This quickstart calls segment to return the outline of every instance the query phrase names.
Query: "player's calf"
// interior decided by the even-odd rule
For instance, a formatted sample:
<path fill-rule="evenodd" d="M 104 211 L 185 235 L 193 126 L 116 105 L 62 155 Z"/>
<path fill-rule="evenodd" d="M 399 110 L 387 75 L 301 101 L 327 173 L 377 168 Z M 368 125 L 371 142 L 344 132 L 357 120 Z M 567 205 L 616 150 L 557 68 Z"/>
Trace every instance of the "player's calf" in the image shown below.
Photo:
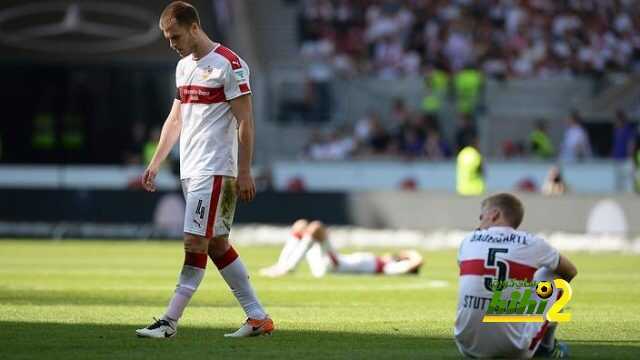
<path fill-rule="evenodd" d="M 268 319 L 267 315 L 259 301 L 249 281 L 249 276 L 247 271 L 239 256 L 233 247 L 227 245 L 228 247 L 226 252 L 220 256 L 214 256 L 213 252 L 210 255 L 221 275 L 242 307 L 245 313 L 250 320 L 261 321 Z M 221 241 L 226 242 L 226 239 L 215 239 L 212 241 Z"/>
<path fill-rule="evenodd" d="M 167 308 L 166 312 L 161 318 L 145 328 L 137 329 L 136 334 L 141 337 L 162 338 L 174 337 L 177 332 L 177 324 L 190 300 L 200 284 L 204 276 L 207 262 L 207 254 L 186 252 L 185 257 L 184 264 L 179 277 L 174 294 Z"/>

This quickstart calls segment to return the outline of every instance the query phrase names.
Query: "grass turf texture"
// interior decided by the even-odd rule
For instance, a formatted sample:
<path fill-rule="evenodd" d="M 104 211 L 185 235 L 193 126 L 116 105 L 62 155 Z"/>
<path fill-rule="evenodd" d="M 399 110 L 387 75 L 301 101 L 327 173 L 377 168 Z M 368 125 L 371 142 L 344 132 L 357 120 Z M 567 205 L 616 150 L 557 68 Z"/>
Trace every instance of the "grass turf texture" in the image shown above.
<path fill-rule="evenodd" d="M 273 336 L 248 339 L 223 339 L 222 334 L 235 329 L 242 323 L 244 315 L 211 262 L 207 276 L 185 313 L 177 337 L 169 340 L 135 338 L 134 329 L 150 324 L 151 317 L 161 315 L 172 293 L 183 256 L 181 242 L 16 241 L 4 240 L 0 242 L 0 359 L 44 358 L 51 359 L 117 359 L 292 358 L 354 359 L 411 358 L 459 358 L 451 336 L 456 304 L 457 270 L 454 251 L 426 252 L 426 265 L 419 276 L 396 277 L 331 275 L 321 279 L 311 278 L 305 263 L 295 275 L 277 279 L 251 277 L 260 297 L 279 329 Z M 617 254 L 580 254 L 570 255 L 578 266 L 579 274 L 573 283 L 574 297 L 568 308 L 573 314 L 573 321 L 560 327 L 556 335 L 568 342 L 575 358 L 638 358 L 640 351 L 640 267 L 640 257 Z M 253 274 L 276 259 L 279 249 L 274 247 L 240 247 L 239 252 Z"/>

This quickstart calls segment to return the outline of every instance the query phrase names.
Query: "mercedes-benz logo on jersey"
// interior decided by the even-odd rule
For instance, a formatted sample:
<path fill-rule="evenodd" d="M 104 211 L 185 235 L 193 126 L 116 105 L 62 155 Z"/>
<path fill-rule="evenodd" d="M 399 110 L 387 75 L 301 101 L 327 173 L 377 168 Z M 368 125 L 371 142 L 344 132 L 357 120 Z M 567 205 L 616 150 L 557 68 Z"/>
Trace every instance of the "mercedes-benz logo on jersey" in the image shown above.
<path fill-rule="evenodd" d="M 98 54 L 131 49 L 152 43 L 161 35 L 157 27 L 157 20 L 152 13 L 140 7 L 121 3 L 75 1 L 77 2 L 35 3 L 16 6 L 0 10 L 0 42 L 12 47 L 45 52 L 84 54 Z"/>

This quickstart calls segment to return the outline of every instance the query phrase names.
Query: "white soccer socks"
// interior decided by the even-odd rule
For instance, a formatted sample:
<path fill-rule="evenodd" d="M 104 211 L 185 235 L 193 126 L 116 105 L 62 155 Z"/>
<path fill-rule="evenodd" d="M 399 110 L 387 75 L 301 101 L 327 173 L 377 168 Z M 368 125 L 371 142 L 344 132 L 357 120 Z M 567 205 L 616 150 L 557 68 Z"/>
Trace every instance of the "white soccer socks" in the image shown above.
<path fill-rule="evenodd" d="M 170 302 L 166 312 L 163 318 L 175 325 L 182 315 L 191 298 L 199 286 L 204 277 L 207 260 L 207 254 L 187 253 L 185 255 L 185 261 L 179 277 L 174 295 Z"/>
<path fill-rule="evenodd" d="M 265 319 L 267 316 L 262 306 L 258 300 L 252 287 L 249 281 L 249 276 L 245 267 L 234 248 L 230 247 L 228 251 L 221 257 L 217 259 L 212 259 L 219 270 L 220 273 L 228 285 L 245 312 L 248 318 L 260 320 Z"/>
<path fill-rule="evenodd" d="M 301 234 L 297 234 L 291 233 L 287 238 L 287 239 L 276 264 L 278 267 L 282 267 L 284 268 L 287 261 L 294 251 L 302 238 Z"/>
<path fill-rule="evenodd" d="M 295 270 L 301 261 L 305 256 L 307 252 L 311 246 L 314 242 L 313 238 L 309 235 L 304 235 L 301 239 L 297 240 L 295 246 L 293 246 L 289 252 L 287 258 L 283 262 L 281 266 L 285 272 L 289 272 Z"/>
<path fill-rule="evenodd" d="M 276 263 L 271 266 L 260 270 L 260 275 L 268 277 L 277 277 L 282 276 L 292 271 L 294 271 L 309 249 L 314 244 L 312 239 L 309 235 L 304 236 L 299 233 L 291 233 L 288 237 Z"/>
<path fill-rule="evenodd" d="M 184 264 L 178 279 L 178 283 L 176 289 L 164 315 L 149 326 L 136 330 L 136 334 L 140 337 L 155 338 L 169 338 L 174 336 L 177 332 L 177 323 L 182 315 L 192 296 L 200 284 L 204 276 L 207 259 L 207 255 L 186 252 Z"/>

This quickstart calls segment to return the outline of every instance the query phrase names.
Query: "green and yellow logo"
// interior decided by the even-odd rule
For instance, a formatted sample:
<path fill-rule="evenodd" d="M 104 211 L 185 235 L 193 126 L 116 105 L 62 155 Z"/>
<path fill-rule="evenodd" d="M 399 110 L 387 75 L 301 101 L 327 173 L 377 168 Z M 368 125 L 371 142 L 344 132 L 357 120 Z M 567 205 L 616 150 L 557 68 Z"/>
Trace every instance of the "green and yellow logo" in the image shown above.
<path fill-rule="evenodd" d="M 572 298 L 572 290 L 568 282 L 562 279 L 556 279 L 552 282 L 546 281 L 535 283 L 521 283 L 514 286 L 513 282 L 495 282 L 492 287 L 494 289 L 492 298 L 482 322 L 542 322 L 546 320 L 553 322 L 567 322 L 571 320 L 571 314 L 566 312 L 561 311 Z M 513 289 L 509 298 L 503 300 L 502 293 L 506 287 L 512 287 Z M 559 298 L 554 302 L 546 313 L 545 313 L 550 297 L 555 294 L 559 294 Z M 535 288 L 535 293 L 539 299 L 537 300 L 532 295 L 532 288 Z M 518 288 L 522 290 L 515 290 Z"/>

